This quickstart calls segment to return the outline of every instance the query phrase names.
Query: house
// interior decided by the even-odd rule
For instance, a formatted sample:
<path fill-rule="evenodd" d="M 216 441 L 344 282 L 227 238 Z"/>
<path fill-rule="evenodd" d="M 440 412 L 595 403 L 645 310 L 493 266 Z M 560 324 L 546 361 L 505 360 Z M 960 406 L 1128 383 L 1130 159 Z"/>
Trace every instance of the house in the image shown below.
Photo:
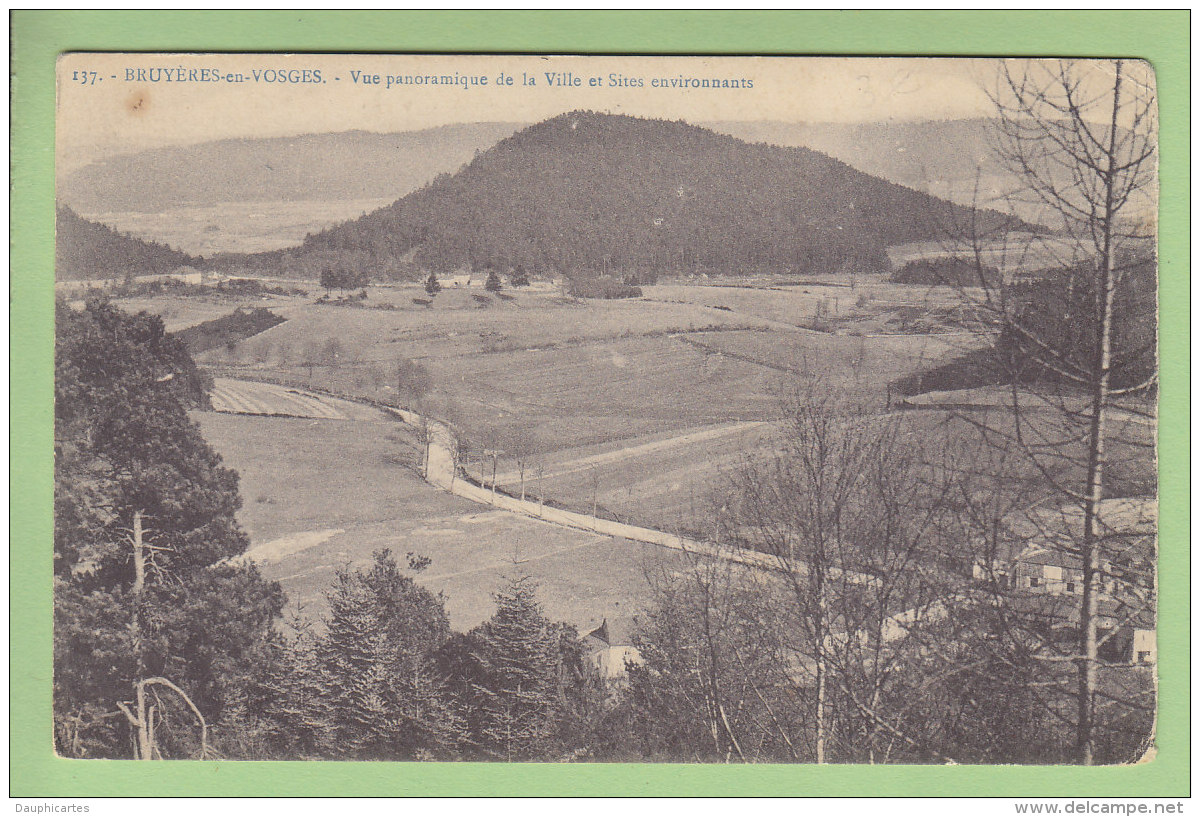
<path fill-rule="evenodd" d="M 1151 665 L 1157 662 L 1156 630 L 1154 612 L 1138 604 L 1128 604 L 1121 600 L 1103 597 L 1097 600 L 1097 632 L 1099 657 L 1107 662 L 1134 665 Z M 1008 610 L 1020 618 L 1023 626 L 1040 634 L 1046 641 L 1058 644 L 1068 651 L 1075 649 L 1079 641 L 1080 604 L 1078 599 L 1063 595 L 1017 592 L 1008 596 Z"/>
<path fill-rule="evenodd" d="M 623 617 L 610 620 L 606 617 L 599 626 L 583 635 L 580 640 L 583 649 L 585 662 L 596 670 L 602 679 L 613 681 L 625 678 L 628 664 L 640 664 L 642 660 L 641 654 L 633 642 L 634 622 L 633 618 Z"/>
<path fill-rule="evenodd" d="M 1008 520 L 1010 534 L 991 558 L 975 560 L 972 576 L 978 580 L 995 580 L 1005 587 L 1041 593 L 1075 595 L 1082 594 L 1082 560 L 1078 552 L 1082 525 L 1082 511 L 1077 505 L 1053 509 L 1039 508 Z M 1153 589 L 1157 551 L 1157 502 L 1154 496 L 1104 499 L 1097 515 L 1097 533 L 1101 550 L 1102 592 L 1106 595 L 1120 594 L 1122 585 Z"/>
<path fill-rule="evenodd" d="M 973 567 L 973 578 L 1004 589 L 1014 608 L 1039 624 L 1046 636 L 1067 641 L 1077 638 L 1083 582 L 1083 562 L 1078 550 L 1083 514 L 1077 506 L 1051 509 L 1035 509 L 1009 522 L 1012 537 L 1007 541 L 1007 551 L 987 560 L 977 560 Z M 1097 602 L 1103 652 L 1108 660 L 1137 664 L 1155 663 L 1157 656 L 1154 607 L 1157 547 L 1157 500 L 1152 497 L 1104 499 L 1097 514 L 1097 533 L 1100 545 L 1100 591 Z"/>

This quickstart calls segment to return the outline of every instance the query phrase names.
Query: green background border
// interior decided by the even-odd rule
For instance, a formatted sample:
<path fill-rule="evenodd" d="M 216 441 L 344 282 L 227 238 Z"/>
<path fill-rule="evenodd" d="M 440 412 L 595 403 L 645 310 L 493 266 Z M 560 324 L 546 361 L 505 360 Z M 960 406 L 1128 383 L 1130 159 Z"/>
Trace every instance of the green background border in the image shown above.
<path fill-rule="evenodd" d="M 60 12 L 12 11 L 11 293 L 10 796 L 264 795 L 731 795 L 1186 796 L 1190 794 L 1189 599 L 1189 12 L 481 12 Z M 1158 758 L 1140 766 L 1090 769 L 1063 767 L 891 767 L 427 764 L 329 763 L 68 761 L 52 756 L 50 733 L 52 460 L 54 58 L 70 50 L 149 51 L 412 51 L 670 53 L 1120 56 L 1147 58 L 1157 71 L 1161 116 L 1161 407 L 1160 706 Z"/>

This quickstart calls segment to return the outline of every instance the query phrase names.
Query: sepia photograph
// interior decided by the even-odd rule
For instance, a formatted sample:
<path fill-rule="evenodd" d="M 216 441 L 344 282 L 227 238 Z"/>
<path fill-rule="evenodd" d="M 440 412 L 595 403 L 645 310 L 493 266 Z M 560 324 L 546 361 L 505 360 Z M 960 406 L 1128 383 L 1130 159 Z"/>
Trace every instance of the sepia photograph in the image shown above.
<path fill-rule="evenodd" d="M 1103 59 L 72 52 L 58 57 L 55 113 L 53 639 L 52 742 L 60 759 L 762 764 L 1135 765 L 1155 759 L 1158 700 L 1159 115 L 1155 69 L 1142 59 Z"/>

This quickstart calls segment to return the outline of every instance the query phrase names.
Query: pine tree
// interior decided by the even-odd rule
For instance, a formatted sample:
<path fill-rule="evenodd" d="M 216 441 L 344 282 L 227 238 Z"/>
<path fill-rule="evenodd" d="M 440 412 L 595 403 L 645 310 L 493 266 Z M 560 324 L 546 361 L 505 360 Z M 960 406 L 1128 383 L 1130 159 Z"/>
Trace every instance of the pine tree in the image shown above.
<path fill-rule="evenodd" d="M 315 648 L 331 729 L 326 745 L 330 756 L 386 760 L 415 759 L 452 756 L 462 737 L 463 727 L 433 661 L 434 652 L 447 640 L 450 630 L 442 599 L 421 587 L 400 571 L 388 550 L 376 552 L 373 565 L 366 571 L 341 571 L 327 595 L 330 610 L 326 632 Z M 424 563 L 410 558 L 410 566 L 420 570 Z"/>
<path fill-rule="evenodd" d="M 535 587 L 530 577 L 518 577 L 495 596 L 497 608 L 493 617 L 473 631 L 476 659 L 482 675 L 474 684 L 479 743 L 490 754 L 508 760 L 530 760 L 551 758 L 558 749 L 557 739 L 559 708 L 560 628 L 545 617 L 535 595 Z"/>
<path fill-rule="evenodd" d="M 489 273 L 485 282 L 485 289 L 492 292 L 499 292 L 502 288 L 502 284 L 499 276 L 493 268 Z"/>
<path fill-rule="evenodd" d="M 268 744 L 267 755 L 273 758 L 292 760 L 321 758 L 330 752 L 328 739 L 332 733 L 330 707 L 318 660 L 319 639 L 311 622 L 298 617 L 292 624 L 297 634 L 287 642 L 276 646 L 263 688 L 263 700 L 260 709 Z"/>
<path fill-rule="evenodd" d="M 57 747 L 64 755 L 118 757 L 128 754 L 129 727 L 111 713 L 134 696 L 135 686 L 154 678 L 165 679 L 182 690 L 159 708 L 159 716 L 178 710 L 177 728 L 159 727 L 153 740 L 139 732 L 136 756 L 194 756 L 199 747 L 192 703 L 208 724 L 220 722 L 226 706 L 239 699 L 261 667 L 283 599 L 277 584 L 264 582 L 254 567 L 228 561 L 245 550 L 249 541 L 233 517 L 240 505 L 236 473 L 225 468 L 187 415 L 187 409 L 207 404 L 206 381 L 179 340 L 165 333 L 161 319 L 147 314 L 132 315 L 96 300 L 80 311 L 59 303 L 56 316 L 54 709 Z"/>
<path fill-rule="evenodd" d="M 431 271 L 424 285 L 425 291 L 432 297 L 437 295 L 443 288 L 435 273 Z"/>

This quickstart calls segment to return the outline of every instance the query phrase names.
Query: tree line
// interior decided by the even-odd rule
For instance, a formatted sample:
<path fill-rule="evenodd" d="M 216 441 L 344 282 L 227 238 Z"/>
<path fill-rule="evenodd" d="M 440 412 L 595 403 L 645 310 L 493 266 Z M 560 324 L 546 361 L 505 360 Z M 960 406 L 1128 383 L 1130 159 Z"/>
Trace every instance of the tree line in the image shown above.
<path fill-rule="evenodd" d="M 152 242 L 121 233 L 107 226 L 84 219 L 67 206 L 59 206 L 56 211 L 55 258 L 55 273 L 58 280 L 122 279 L 126 276 L 176 272 L 180 267 L 201 265 L 202 260 L 158 242 Z"/>

